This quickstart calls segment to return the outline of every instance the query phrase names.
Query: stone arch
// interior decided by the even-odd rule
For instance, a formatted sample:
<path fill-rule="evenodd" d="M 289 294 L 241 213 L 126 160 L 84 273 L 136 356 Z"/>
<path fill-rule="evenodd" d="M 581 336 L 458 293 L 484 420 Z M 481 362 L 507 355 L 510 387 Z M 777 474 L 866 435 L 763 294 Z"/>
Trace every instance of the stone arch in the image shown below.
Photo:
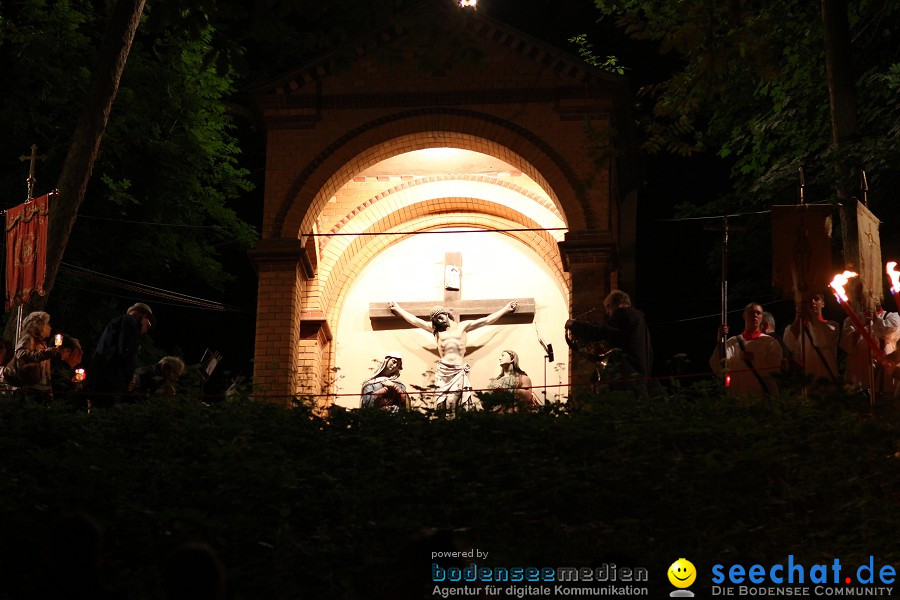
<path fill-rule="evenodd" d="M 407 208 L 402 221 L 395 220 L 393 212 L 360 233 L 366 234 L 380 233 L 385 235 L 364 235 L 343 243 L 327 259 L 328 266 L 320 272 L 315 284 L 307 288 L 302 307 L 312 310 L 321 310 L 325 306 L 333 307 L 336 311 L 328 318 L 334 332 L 336 324 L 331 322 L 340 311 L 337 302 L 346 286 L 353 278 L 347 274 L 355 273 L 377 254 L 387 247 L 406 237 L 430 230 L 449 227 L 465 227 L 499 231 L 521 242 L 541 257 L 553 270 L 561 294 L 568 295 L 568 283 L 556 240 L 545 231 L 537 231 L 540 225 L 504 207 L 498 207 L 487 201 L 468 198 L 441 198 L 439 208 L 432 202 L 422 202 Z M 502 230 L 531 229 L 536 231 L 505 231 Z"/>
<path fill-rule="evenodd" d="M 547 248 L 547 240 L 542 237 L 539 232 L 510 232 L 501 230 L 514 228 L 519 224 L 503 217 L 492 215 L 488 217 L 478 214 L 457 213 L 452 215 L 425 215 L 404 224 L 404 228 L 412 228 L 406 235 L 387 236 L 353 254 L 346 264 L 348 272 L 353 272 L 386 248 L 410 236 L 431 230 L 456 227 L 472 227 L 471 219 L 478 219 L 485 232 L 497 231 L 516 240 L 532 250 L 553 266 L 560 292 L 569 295 L 568 278 L 559 260 L 559 253 Z M 342 276 L 335 285 L 337 292 L 332 301 L 334 312 L 333 321 L 339 316 L 348 283 L 352 281 L 352 277 Z M 338 324 L 330 322 L 334 331 Z M 387 234 L 394 233 L 388 229 Z"/>
<path fill-rule="evenodd" d="M 480 216 L 466 225 L 477 226 L 488 216 L 502 217 L 515 224 L 513 228 L 544 229 L 547 216 L 540 214 L 530 217 L 522 210 L 479 197 L 446 197 L 418 196 L 400 193 L 410 190 L 423 189 L 423 186 L 402 184 L 391 189 L 396 193 L 381 193 L 352 209 L 330 229 L 329 233 L 321 236 L 318 247 L 321 258 L 317 275 L 308 289 L 304 306 L 315 306 L 322 310 L 329 305 L 332 286 L 331 273 L 336 269 L 342 269 L 346 259 L 368 243 L 370 235 L 397 228 L 410 219 L 425 215 L 452 212 L 463 212 L 476 213 Z M 562 273 L 562 264 L 557 243 L 562 237 L 562 231 L 539 231 L 541 254 Z M 451 176 L 422 178 L 424 182 L 443 180 L 453 181 L 464 178 Z M 561 218 L 556 214 L 556 222 L 550 225 L 562 225 Z M 494 178 L 475 177 L 483 183 Z M 509 190 L 519 187 L 503 182 Z M 353 239 L 356 234 L 363 236 Z"/>
<path fill-rule="evenodd" d="M 494 116 L 469 110 L 442 108 L 424 108 L 388 115 L 368 122 L 346 133 L 323 149 L 300 171 L 279 203 L 268 234 L 273 237 L 287 237 L 297 230 L 301 236 L 312 231 L 315 219 L 329 198 L 347 181 L 367 167 L 392 156 L 424 148 L 447 147 L 472 150 L 501 158 L 529 176 L 543 188 L 570 226 L 580 229 L 594 229 L 607 223 L 599 223 L 585 186 L 575 171 L 553 147 L 530 130 Z"/>
<path fill-rule="evenodd" d="M 348 208 L 346 214 L 336 223 L 331 227 L 328 233 L 333 235 L 338 233 L 359 214 L 375 204 L 394 197 L 399 194 L 408 193 L 418 188 L 435 183 L 453 181 L 468 182 L 498 186 L 529 200 L 546 209 L 564 223 L 564 218 L 555 204 L 541 196 L 519 185 L 492 176 L 464 174 L 452 174 L 423 177 L 396 185 L 369 198 L 361 204 Z M 392 209 L 397 207 L 391 205 Z"/>

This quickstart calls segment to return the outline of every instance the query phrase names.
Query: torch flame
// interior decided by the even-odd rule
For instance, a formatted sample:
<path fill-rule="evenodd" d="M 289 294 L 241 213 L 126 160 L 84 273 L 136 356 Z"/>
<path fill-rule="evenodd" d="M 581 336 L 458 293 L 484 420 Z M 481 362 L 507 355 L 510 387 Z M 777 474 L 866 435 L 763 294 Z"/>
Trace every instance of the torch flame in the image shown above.
<path fill-rule="evenodd" d="M 891 281 L 891 293 L 896 293 L 900 292 L 900 271 L 895 270 L 898 262 L 892 261 L 886 263 L 886 272 L 889 277 Z"/>
<path fill-rule="evenodd" d="M 859 276 L 857 273 L 850 271 L 845 271 L 841 274 L 836 275 L 830 284 L 830 286 L 834 291 L 839 300 L 847 303 L 848 299 L 844 288 L 850 278 Z"/>

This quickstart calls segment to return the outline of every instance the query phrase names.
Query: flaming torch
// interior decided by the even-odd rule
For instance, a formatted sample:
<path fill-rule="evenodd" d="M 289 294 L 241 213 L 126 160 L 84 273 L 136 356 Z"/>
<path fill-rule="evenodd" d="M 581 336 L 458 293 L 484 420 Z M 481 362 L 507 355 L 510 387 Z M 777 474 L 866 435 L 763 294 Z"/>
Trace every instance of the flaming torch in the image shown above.
<path fill-rule="evenodd" d="M 884 358 L 884 354 L 879 345 L 873 338 L 858 316 L 849 304 L 847 295 L 845 291 L 845 287 L 850 278 L 857 277 L 857 273 L 850 271 L 845 271 L 841 274 L 836 275 L 829 286 L 834 290 L 835 296 L 839 303 L 850 319 L 858 333 L 865 339 L 871 350 L 873 356 L 878 363 Z"/>
<path fill-rule="evenodd" d="M 900 309 L 900 271 L 896 271 L 897 261 L 886 262 L 886 272 L 891 281 L 891 286 L 890 290 L 893 296 L 899 311 Z"/>

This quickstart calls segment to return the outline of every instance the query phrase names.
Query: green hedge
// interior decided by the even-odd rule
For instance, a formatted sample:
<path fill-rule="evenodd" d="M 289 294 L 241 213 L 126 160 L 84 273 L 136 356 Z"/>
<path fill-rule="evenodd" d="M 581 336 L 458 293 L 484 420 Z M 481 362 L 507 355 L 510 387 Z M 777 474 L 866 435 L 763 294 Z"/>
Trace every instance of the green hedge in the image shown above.
<path fill-rule="evenodd" d="M 708 586 L 713 563 L 782 563 L 790 553 L 811 563 L 839 556 L 843 564 L 862 564 L 873 554 L 878 565 L 898 563 L 900 471 L 892 413 L 854 406 L 856 399 L 839 397 L 803 402 L 789 400 L 745 407 L 698 390 L 645 404 L 617 395 L 585 398 L 578 414 L 464 414 L 450 421 L 380 412 L 336 412 L 325 420 L 307 413 L 240 401 L 211 407 L 192 402 L 151 402 L 83 413 L 60 407 L 40 407 L 7 400 L 0 403 L 0 511 L 2 592 L 10 597 L 31 597 L 47 579 L 46 550 L 57 516 L 78 509 L 92 515 L 105 531 L 102 577 L 106 587 L 130 598 L 161 598 L 160 567 L 174 546 L 188 540 L 206 540 L 217 550 L 225 566 L 233 598 L 345 598 L 416 597 L 429 584 L 431 552 L 453 546 L 489 551 L 481 566 L 642 566 L 650 569 L 650 585 L 666 592 L 665 571 L 676 558 L 687 557 L 699 568 L 698 587 Z"/>

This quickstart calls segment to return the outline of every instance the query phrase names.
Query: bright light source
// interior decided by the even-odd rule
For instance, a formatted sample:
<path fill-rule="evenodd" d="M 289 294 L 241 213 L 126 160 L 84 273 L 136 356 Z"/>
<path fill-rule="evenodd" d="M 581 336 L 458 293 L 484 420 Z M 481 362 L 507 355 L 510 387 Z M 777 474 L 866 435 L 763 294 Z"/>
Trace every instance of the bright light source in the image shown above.
<path fill-rule="evenodd" d="M 477 0 L 459 0 L 459 6 L 462 7 L 468 7 L 475 8 L 477 3 Z"/>
<path fill-rule="evenodd" d="M 845 271 L 841 274 L 835 275 L 834 280 L 830 283 L 830 287 L 834 290 L 836 296 L 840 302 L 848 302 L 848 297 L 845 288 L 850 278 L 858 277 L 857 273 L 850 271 Z"/>
<path fill-rule="evenodd" d="M 897 261 L 891 261 L 886 263 L 886 272 L 890 279 L 891 283 L 891 292 L 896 294 L 896 293 L 900 292 L 900 271 L 896 271 Z"/>

